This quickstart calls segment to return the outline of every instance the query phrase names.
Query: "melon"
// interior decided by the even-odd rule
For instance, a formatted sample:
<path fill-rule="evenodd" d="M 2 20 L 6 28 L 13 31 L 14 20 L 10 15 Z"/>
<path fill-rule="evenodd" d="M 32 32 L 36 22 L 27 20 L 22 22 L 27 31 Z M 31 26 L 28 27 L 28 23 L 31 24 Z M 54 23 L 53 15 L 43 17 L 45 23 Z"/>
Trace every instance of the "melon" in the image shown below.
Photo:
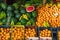
<path fill-rule="evenodd" d="M 26 9 L 27 12 L 31 12 L 35 10 L 35 7 L 33 6 L 28 6 Z"/>

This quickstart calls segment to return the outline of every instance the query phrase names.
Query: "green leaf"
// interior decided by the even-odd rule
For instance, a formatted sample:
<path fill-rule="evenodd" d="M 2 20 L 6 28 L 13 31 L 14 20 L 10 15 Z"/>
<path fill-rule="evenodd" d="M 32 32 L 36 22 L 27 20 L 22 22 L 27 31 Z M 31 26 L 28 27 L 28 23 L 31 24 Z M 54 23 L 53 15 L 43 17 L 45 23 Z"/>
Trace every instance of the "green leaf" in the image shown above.
<path fill-rule="evenodd" d="M 26 24 L 26 26 L 31 26 L 31 22 L 29 20 Z"/>
<path fill-rule="evenodd" d="M 51 25 L 46 21 L 44 21 L 44 27 L 49 27 Z"/>
<path fill-rule="evenodd" d="M 14 20 L 12 20 L 10 25 L 13 26 L 14 26 Z"/>

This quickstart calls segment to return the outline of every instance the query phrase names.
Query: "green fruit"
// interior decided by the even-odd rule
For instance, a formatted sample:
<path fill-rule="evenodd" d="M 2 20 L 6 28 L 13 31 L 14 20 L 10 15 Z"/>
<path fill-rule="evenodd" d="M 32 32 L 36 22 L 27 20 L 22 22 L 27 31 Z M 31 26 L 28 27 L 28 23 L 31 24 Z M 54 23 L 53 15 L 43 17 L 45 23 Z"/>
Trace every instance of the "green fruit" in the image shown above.
<path fill-rule="evenodd" d="M 31 13 L 26 13 L 27 17 L 30 18 L 31 18 Z"/>
<path fill-rule="evenodd" d="M 19 10 L 14 10 L 14 13 L 17 14 L 19 13 Z"/>
<path fill-rule="evenodd" d="M 12 16 L 11 21 L 13 20 L 14 22 L 14 24 L 16 24 L 18 20 L 15 18 L 13 17 Z"/>
<path fill-rule="evenodd" d="M 35 17 L 37 17 L 37 14 L 35 10 L 33 13 L 32 11 L 32 16 Z"/>
<path fill-rule="evenodd" d="M 15 17 L 19 19 L 21 15 L 20 14 L 16 14 Z"/>
<path fill-rule="evenodd" d="M 26 24 L 26 26 L 31 26 L 31 22 L 29 20 Z"/>
<path fill-rule="evenodd" d="M 35 18 L 31 18 L 30 20 L 32 24 L 36 22 Z"/>
<path fill-rule="evenodd" d="M 1 13 L 0 11 L 0 19 L 5 18 L 6 18 L 6 14 L 3 10 Z"/>
<path fill-rule="evenodd" d="M 20 8 L 18 7 L 20 6 L 16 3 L 15 2 L 12 6 L 16 9 Z"/>
<path fill-rule="evenodd" d="M 1 7 L 5 10 L 6 10 L 7 6 L 5 3 L 1 3 Z"/>
<path fill-rule="evenodd" d="M 7 12 L 7 16 L 11 16 L 10 17 L 13 15 L 12 12 L 8 11 L 10 12 Z"/>
<path fill-rule="evenodd" d="M 22 25 L 25 25 L 27 21 L 25 21 L 27 20 L 23 18 L 20 20 Z"/>
<path fill-rule="evenodd" d="M 2 21 L 3 25 L 5 25 L 7 21 L 7 19 L 3 19 Z"/>
<path fill-rule="evenodd" d="M 7 10 L 12 11 L 13 10 L 12 6 L 8 6 L 7 9 Z"/>
<path fill-rule="evenodd" d="M 44 21 L 44 27 L 49 27 L 50 26 L 48 22 L 46 21 Z"/>
<path fill-rule="evenodd" d="M 22 13 L 26 13 L 26 11 L 22 6 L 20 9 L 21 14 Z"/>

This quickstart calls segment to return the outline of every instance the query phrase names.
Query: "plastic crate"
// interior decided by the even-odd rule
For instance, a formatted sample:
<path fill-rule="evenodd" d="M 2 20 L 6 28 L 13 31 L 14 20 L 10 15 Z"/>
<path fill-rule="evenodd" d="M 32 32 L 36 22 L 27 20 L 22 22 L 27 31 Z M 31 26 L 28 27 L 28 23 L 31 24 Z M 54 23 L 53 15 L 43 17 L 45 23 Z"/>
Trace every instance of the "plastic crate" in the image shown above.
<path fill-rule="evenodd" d="M 60 28 L 57 28 L 58 32 L 57 30 L 57 40 L 60 40 Z"/>
<path fill-rule="evenodd" d="M 0 40 L 10 40 L 10 33 L 11 29 L 9 28 L 4 28 L 0 27 Z"/>
<path fill-rule="evenodd" d="M 29 37 L 38 37 L 38 33 L 37 35 L 38 31 L 36 26 L 25 26 L 25 36 L 24 34 L 25 40 L 28 40 Z"/>
<path fill-rule="evenodd" d="M 24 32 L 25 28 L 23 27 L 18 27 L 14 26 L 12 29 L 11 38 L 11 40 L 24 40 Z"/>
<path fill-rule="evenodd" d="M 41 31 L 46 30 L 46 29 L 51 31 L 51 36 L 52 40 L 57 40 L 57 29 L 55 28 L 51 28 L 39 27 L 38 29 L 39 39 L 40 37 Z M 45 32 L 44 35 L 46 35 Z M 46 39 L 47 37 L 48 36 L 45 37 Z M 48 33 L 46 34 L 48 35 Z"/>

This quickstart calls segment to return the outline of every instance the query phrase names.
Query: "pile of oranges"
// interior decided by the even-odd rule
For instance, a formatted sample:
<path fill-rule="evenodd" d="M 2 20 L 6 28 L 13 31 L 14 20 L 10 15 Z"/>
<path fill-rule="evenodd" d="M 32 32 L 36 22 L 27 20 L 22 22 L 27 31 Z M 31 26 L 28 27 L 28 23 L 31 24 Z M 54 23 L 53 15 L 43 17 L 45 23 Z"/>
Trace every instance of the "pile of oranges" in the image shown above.
<path fill-rule="evenodd" d="M 48 7 L 49 6 L 45 6 L 47 5 L 41 7 L 37 7 L 37 11 L 38 13 L 36 25 L 41 27 L 45 25 L 43 25 L 44 21 L 50 22 L 49 23 L 52 28 L 53 27 L 57 27 L 58 26 L 59 28 L 60 24 L 60 8 L 58 8 L 54 3 L 53 5 Z"/>
<path fill-rule="evenodd" d="M 12 40 L 24 40 L 24 28 L 20 27 L 21 28 L 14 27 L 12 33 Z"/>
<path fill-rule="evenodd" d="M 58 40 L 60 40 L 60 31 L 58 31 Z"/>
<path fill-rule="evenodd" d="M 36 30 L 33 28 L 26 28 L 25 31 L 25 40 L 28 40 L 28 37 L 36 37 Z"/>
<path fill-rule="evenodd" d="M 53 37 L 50 35 L 52 35 L 50 30 L 46 29 L 41 31 L 40 32 L 40 37 Z"/>
<path fill-rule="evenodd" d="M 9 40 L 10 38 L 10 28 L 0 28 L 0 40 Z"/>

